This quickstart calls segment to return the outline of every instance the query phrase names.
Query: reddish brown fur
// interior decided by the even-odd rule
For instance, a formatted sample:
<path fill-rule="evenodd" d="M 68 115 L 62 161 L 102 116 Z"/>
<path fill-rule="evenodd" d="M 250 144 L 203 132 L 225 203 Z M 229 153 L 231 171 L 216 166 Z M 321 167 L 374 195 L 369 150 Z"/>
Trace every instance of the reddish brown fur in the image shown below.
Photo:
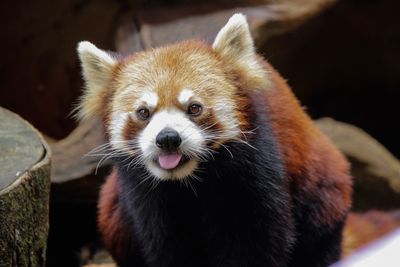
<path fill-rule="evenodd" d="M 315 126 L 309 117 L 306 115 L 286 83 L 273 68 L 269 66 L 268 69 L 270 72 L 273 88 L 265 91 L 265 97 L 268 104 L 269 102 L 269 113 L 276 136 L 281 147 L 290 181 L 290 186 L 292 194 L 296 197 L 303 200 L 308 203 L 313 202 L 320 203 L 319 209 L 311 217 L 315 218 L 325 225 L 331 225 L 341 219 L 345 216 L 351 204 L 351 193 L 352 187 L 349 175 L 349 165 L 343 156 L 332 144 Z"/>
<path fill-rule="evenodd" d="M 250 114 L 250 112 L 251 100 L 249 95 L 239 94 L 241 95 L 238 94 L 235 100 L 237 108 L 236 113 L 236 115 L 239 121 L 239 126 L 242 132 L 251 131 L 250 126 L 250 122 L 252 118 L 252 114 Z M 240 91 L 248 93 L 245 89 L 238 85 Z"/>
<path fill-rule="evenodd" d="M 116 170 L 113 170 L 111 174 L 107 178 L 106 182 L 102 187 L 100 193 L 100 198 L 98 204 L 98 223 L 99 229 L 102 235 L 103 240 L 107 250 L 111 251 L 114 258 L 119 261 L 123 260 L 126 255 L 127 241 L 124 235 L 125 231 L 122 226 L 120 216 L 121 213 L 120 206 L 117 205 L 118 201 L 118 175 Z"/>
<path fill-rule="evenodd" d="M 124 131 L 123 135 L 125 139 L 123 140 L 132 140 L 136 137 L 138 133 L 142 128 L 144 123 L 140 123 L 133 121 L 133 120 L 130 116 L 125 126 L 124 127 Z"/>
<path fill-rule="evenodd" d="M 248 88 L 246 84 L 245 73 L 236 71 L 234 75 L 238 89 L 244 94 L 236 98 L 238 109 L 238 115 L 242 131 L 251 130 L 246 127 L 251 119 L 248 108 L 251 102 L 250 95 L 256 95 L 255 98 L 264 96 L 267 103 L 266 111 L 271 119 L 272 126 L 281 148 L 289 181 L 288 185 L 293 195 L 306 203 L 313 202 L 320 203 L 320 207 L 311 217 L 319 219 L 322 224 L 329 226 L 343 219 L 351 205 L 351 199 L 352 185 L 349 173 L 349 164 L 342 154 L 338 151 L 327 137 L 322 134 L 302 108 L 287 84 L 279 74 L 267 62 L 261 62 L 269 72 L 270 82 L 268 89 Z"/>

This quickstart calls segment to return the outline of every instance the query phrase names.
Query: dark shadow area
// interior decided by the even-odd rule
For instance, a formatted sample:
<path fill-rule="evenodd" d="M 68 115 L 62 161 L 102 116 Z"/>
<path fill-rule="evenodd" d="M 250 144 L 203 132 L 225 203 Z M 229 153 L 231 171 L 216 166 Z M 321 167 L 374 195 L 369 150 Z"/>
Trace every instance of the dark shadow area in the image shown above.
<path fill-rule="evenodd" d="M 400 143 L 397 138 L 400 134 L 400 128 L 395 125 L 396 115 L 400 114 L 400 109 L 397 103 L 400 98 L 400 69 L 398 65 L 400 58 L 400 27 L 400 20 L 397 11 L 400 7 L 400 3 L 392 0 L 373 1 L 344 0 L 292 32 L 272 38 L 261 46 L 260 50 L 288 81 L 295 93 L 314 118 L 329 116 L 341 121 L 351 123 L 365 130 L 383 144 L 398 157 L 400 156 Z"/>

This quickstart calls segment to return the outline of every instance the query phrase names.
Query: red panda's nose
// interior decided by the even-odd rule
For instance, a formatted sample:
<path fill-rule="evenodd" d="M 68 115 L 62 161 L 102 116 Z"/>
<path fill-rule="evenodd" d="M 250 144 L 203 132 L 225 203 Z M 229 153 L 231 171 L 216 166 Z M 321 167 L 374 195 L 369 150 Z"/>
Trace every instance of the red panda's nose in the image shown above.
<path fill-rule="evenodd" d="M 160 148 L 166 151 L 173 151 L 177 149 L 180 145 L 181 143 L 181 139 L 179 133 L 175 130 L 171 128 L 165 128 L 161 131 L 160 131 L 156 137 L 156 145 Z"/>

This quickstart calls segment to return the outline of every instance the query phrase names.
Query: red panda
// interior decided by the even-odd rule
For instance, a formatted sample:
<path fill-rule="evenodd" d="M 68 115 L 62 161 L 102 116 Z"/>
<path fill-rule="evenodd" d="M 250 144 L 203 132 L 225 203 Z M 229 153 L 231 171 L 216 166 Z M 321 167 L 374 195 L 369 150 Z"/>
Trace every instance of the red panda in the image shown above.
<path fill-rule="evenodd" d="M 86 87 L 79 106 L 79 116 L 82 121 L 101 116 L 105 128 L 114 168 L 100 192 L 98 223 L 104 242 L 119 266 L 241 266 L 327 266 L 339 259 L 343 227 L 351 202 L 351 181 L 348 162 L 326 137 L 314 126 L 281 76 L 256 52 L 246 19 L 242 14 L 234 14 L 220 31 L 211 45 L 201 41 L 192 40 L 144 51 L 119 59 L 115 58 L 86 41 L 77 46 Z"/>

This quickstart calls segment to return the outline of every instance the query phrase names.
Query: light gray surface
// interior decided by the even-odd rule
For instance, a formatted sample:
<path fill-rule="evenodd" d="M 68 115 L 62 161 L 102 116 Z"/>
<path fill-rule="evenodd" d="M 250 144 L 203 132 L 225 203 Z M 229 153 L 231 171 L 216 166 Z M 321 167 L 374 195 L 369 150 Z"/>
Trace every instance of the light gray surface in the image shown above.
<path fill-rule="evenodd" d="M 35 164 L 40 161 L 44 154 L 44 149 L 41 140 L 37 134 L 27 122 L 17 115 L 5 109 L 0 107 L 0 191 L 1 191 L 12 183 L 27 170 L 31 168 Z"/>

